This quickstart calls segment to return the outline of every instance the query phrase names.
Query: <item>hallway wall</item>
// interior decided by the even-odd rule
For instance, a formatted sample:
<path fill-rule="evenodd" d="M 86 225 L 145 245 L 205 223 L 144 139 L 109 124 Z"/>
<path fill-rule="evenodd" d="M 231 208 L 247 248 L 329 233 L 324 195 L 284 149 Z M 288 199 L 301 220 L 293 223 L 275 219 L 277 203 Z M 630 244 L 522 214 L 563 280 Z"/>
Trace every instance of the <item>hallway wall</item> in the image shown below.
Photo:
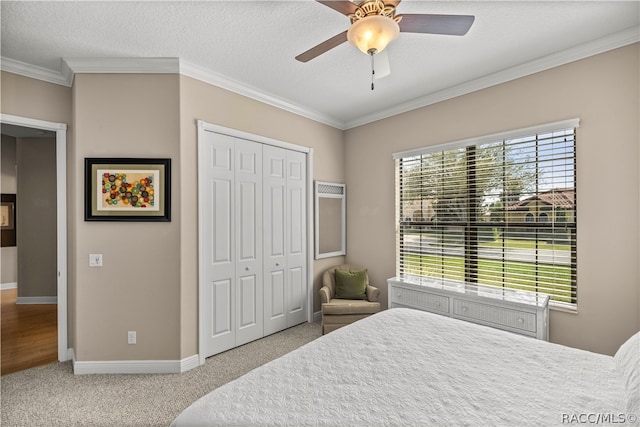
<path fill-rule="evenodd" d="M 2 134 L 1 139 L 0 158 L 1 162 L 0 169 L 0 177 L 1 193 L 6 194 L 17 194 L 17 172 L 16 167 L 17 163 L 16 152 L 16 138 Z M 0 247 L 0 284 L 13 286 L 17 281 L 17 246 Z"/>
<path fill-rule="evenodd" d="M 57 240 L 56 236 L 57 226 L 56 203 L 56 147 L 55 138 L 17 138 L 17 200 L 16 221 L 17 225 L 18 273 L 19 280 L 18 302 L 32 302 L 31 298 L 50 297 L 49 301 L 53 302 L 57 294 Z"/>

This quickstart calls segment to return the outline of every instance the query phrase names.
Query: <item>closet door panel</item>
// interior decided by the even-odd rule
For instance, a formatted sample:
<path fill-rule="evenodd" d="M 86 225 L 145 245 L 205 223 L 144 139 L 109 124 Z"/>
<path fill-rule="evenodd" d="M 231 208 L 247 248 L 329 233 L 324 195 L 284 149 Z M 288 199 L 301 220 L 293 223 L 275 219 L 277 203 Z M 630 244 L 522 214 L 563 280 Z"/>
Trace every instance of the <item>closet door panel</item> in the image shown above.
<path fill-rule="evenodd" d="M 258 300 L 257 295 L 259 292 L 259 286 L 255 275 L 247 275 L 238 280 L 238 325 L 238 336 L 236 341 L 236 345 L 241 345 L 256 338 L 251 338 L 254 334 L 252 330 L 254 329 L 256 325 L 261 323 L 261 319 L 257 319 L 258 309 Z M 259 338 L 261 335 L 255 337 Z"/>
<path fill-rule="evenodd" d="M 270 218 L 269 224 L 266 224 L 265 231 L 269 240 L 268 256 L 273 260 L 285 256 L 285 208 L 285 189 L 283 183 L 272 183 L 266 202 L 269 204 L 270 209 L 264 213 Z"/>
<path fill-rule="evenodd" d="M 234 230 L 233 211 L 234 197 L 233 138 L 208 132 L 205 136 L 204 147 L 205 158 L 202 162 L 202 169 L 206 198 L 202 201 L 205 213 L 201 232 L 204 266 L 204 300 L 206 304 L 203 325 L 205 357 L 232 348 L 235 344 L 235 322 L 232 308 L 235 302 L 234 292 L 235 284 L 235 243 L 233 237 Z"/>
<path fill-rule="evenodd" d="M 240 345 L 263 336 L 263 288 L 262 255 L 263 251 L 262 228 L 262 145 L 257 143 L 244 140 L 236 139 L 234 144 L 235 156 L 235 172 L 234 176 L 236 201 L 234 218 L 236 234 L 235 239 L 237 243 L 236 252 L 236 304 L 235 308 L 238 327 L 236 333 L 236 345 Z"/>
<path fill-rule="evenodd" d="M 232 216 L 230 203 L 232 203 L 232 182 L 227 179 L 215 179 L 210 182 L 212 193 L 210 200 L 211 204 L 210 208 L 213 213 L 213 223 L 211 239 L 213 246 L 213 254 L 212 264 L 217 266 L 217 268 L 223 268 L 230 265 L 232 261 L 232 227 L 231 220 Z"/>
<path fill-rule="evenodd" d="M 297 314 L 304 310 L 304 302 L 303 295 L 307 295 L 304 289 L 305 280 L 304 279 L 304 269 L 300 268 L 289 268 L 289 281 L 290 285 L 289 290 L 289 313 L 295 316 Z"/>
<path fill-rule="evenodd" d="M 292 326 L 304 322 L 307 317 L 306 302 L 307 298 L 306 273 L 307 258 L 306 253 L 307 241 L 306 224 L 307 220 L 306 197 L 306 156 L 302 153 L 287 150 L 287 175 L 286 179 L 287 193 L 287 228 L 285 233 L 287 238 L 286 255 L 286 262 L 288 273 L 286 301 L 287 319 L 287 326 Z"/>
<path fill-rule="evenodd" d="M 233 333 L 232 328 L 231 303 L 232 299 L 231 280 L 219 280 L 212 283 L 210 306 L 217 308 L 212 316 L 213 322 L 211 323 L 212 337 L 219 337 Z"/>
<path fill-rule="evenodd" d="M 272 270 L 272 271 L 268 279 L 269 296 L 265 300 L 265 314 L 269 320 L 269 321 L 278 323 L 278 320 L 282 320 L 285 316 L 284 298 L 285 294 L 285 274 L 284 270 Z"/>
<path fill-rule="evenodd" d="M 287 226 L 286 181 L 286 159 L 284 150 L 270 146 L 263 146 L 264 172 L 263 186 L 264 190 L 264 236 L 265 240 L 264 267 L 265 286 L 264 291 L 265 310 L 264 315 L 264 325 L 265 335 L 287 328 L 286 304 L 286 238 L 285 231 Z"/>

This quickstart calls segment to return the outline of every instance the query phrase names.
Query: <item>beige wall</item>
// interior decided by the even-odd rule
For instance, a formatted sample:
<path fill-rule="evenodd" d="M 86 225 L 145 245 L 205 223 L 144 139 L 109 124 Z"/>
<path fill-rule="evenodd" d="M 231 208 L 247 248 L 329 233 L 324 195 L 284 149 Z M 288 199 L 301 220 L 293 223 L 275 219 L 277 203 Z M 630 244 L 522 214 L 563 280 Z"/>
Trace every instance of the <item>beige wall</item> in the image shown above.
<path fill-rule="evenodd" d="M 578 314 L 552 311 L 550 329 L 551 341 L 611 355 L 622 342 L 640 328 L 639 259 L 639 157 L 639 43 L 553 69 L 346 131 L 345 142 L 346 163 L 352 166 L 345 171 L 348 189 L 348 261 L 368 266 L 372 282 L 382 286 L 383 304 L 387 302 L 386 279 L 395 275 L 394 188 L 394 164 L 391 153 L 577 117 L 582 121 L 577 133 Z M 364 153 L 368 162 L 360 162 Z"/>
<path fill-rule="evenodd" d="M 57 296 L 57 211 L 56 150 L 56 138 L 17 138 L 17 162 L 18 166 L 17 187 L 17 207 L 16 211 L 19 285 L 18 286 L 18 298 Z"/>
<path fill-rule="evenodd" d="M 181 234 L 181 356 L 186 357 L 197 353 L 197 333 L 198 329 L 197 308 L 198 283 L 197 272 L 198 263 L 197 196 L 197 119 L 219 125 L 307 147 L 314 148 L 313 180 L 344 182 L 343 132 L 333 128 L 188 77 L 181 76 L 180 81 L 181 147 L 181 162 L 182 172 L 180 186 L 182 201 L 179 207 L 182 215 Z M 314 289 L 314 311 L 321 310 L 318 295 L 321 274 L 328 266 L 343 263 L 343 256 L 316 261 L 313 265 Z"/>
<path fill-rule="evenodd" d="M 175 360 L 179 358 L 180 251 L 181 203 L 180 185 L 181 179 L 179 113 L 179 79 L 177 75 L 111 74 L 81 74 L 75 76 L 73 102 L 76 145 L 73 164 L 77 173 L 70 190 L 77 196 L 73 207 L 77 220 L 73 226 L 76 230 L 76 252 L 71 255 L 76 261 L 76 359 L 80 361 L 119 360 Z M 83 222 L 84 196 L 83 169 L 85 157 L 172 158 L 172 222 Z M 103 253 L 103 268 L 91 268 L 87 265 L 89 253 Z M 137 345 L 127 345 L 127 331 L 137 331 Z"/>
<path fill-rule="evenodd" d="M 0 80 L 1 108 L 1 113 L 53 122 L 71 124 L 71 88 L 30 78 L 7 72 L 1 72 Z"/>

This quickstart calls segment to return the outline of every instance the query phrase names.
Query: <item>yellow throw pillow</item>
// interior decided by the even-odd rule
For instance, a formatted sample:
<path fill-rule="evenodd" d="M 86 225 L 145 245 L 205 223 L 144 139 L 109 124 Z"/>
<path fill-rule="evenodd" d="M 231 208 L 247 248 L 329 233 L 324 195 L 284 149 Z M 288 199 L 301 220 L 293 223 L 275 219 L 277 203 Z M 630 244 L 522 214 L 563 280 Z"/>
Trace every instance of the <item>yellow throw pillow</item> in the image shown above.
<path fill-rule="evenodd" d="M 366 299 L 366 280 L 367 270 L 349 271 L 335 269 L 336 289 L 336 293 L 335 297 L 341 299 Z"/>

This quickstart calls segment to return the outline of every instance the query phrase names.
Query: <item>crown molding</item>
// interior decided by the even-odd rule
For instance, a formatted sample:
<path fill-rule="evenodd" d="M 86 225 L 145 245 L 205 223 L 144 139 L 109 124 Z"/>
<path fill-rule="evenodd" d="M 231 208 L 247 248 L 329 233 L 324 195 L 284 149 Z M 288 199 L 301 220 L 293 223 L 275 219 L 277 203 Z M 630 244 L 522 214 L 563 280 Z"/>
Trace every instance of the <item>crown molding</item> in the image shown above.
<path fill-rule="evenodd" d="M 71 83 L 74 75 L 84 73 L 154 73 L 178 74 L 187 76 L 275 107 L 328 125 L 342 129 L 344 122 L 338 121 L 331 117 L 305 108 L 263 91 L 207 69 L 177 58 L 63 58 L 63 69 L 69 70 L 67 79 Z"/>
<path fill-rule="evenodd" d="M 513 67 L 500 71 L 484 77 L 432 93 L 375 113 L 345 122 L 345 129 L 350 129 L 447 100 L 543 71 L 573 62 L 611 50 L 629 45 L 640 41 L 640 26 L 635 26 L 614 34 L 589 42 Z"/>
<path fill-rule="evenodd" d="M 175 74 L 179 73 L 179 58 L 151 58 L 147 57 L 141 58 L 117 57 L 109 58 L 62 58 L 62 73 L 68 81 L 68 86 L 72 85 L 75 74 L 90 74 L 94 73 L 107 74 L 113 73 L 124 74 Z"/>
<path fill-rule="evenodd" d="M 339 129 L 344 130 L 344 122 L 336 119 L 332 117 L 304 107 L 238 81 L 214 72 L 208 69 L 180 60 L 180 74 L 196 79 L 247 97 L 284 110 Z"/>
<path fill-rule="evenodd" d="M 71 86 L 70 82 L 68 82 L 66 77 L 61 72 L 42 67 L 37 66 L 9 58 L 5 57 L 0 57 L 0 70 L 47 82 L 65 86 Z"/>
<path fill-rule="evenodd" d="M 70 87 L 73 82 L 74 75 L 78 73 L 160 73 L 181 74 L 278 108 L 342 130 L 346 130 L 480 90 L 618 48 L 640 41 L 640 26 L 635 26 L 614 34 L 562 51 L 464 83 L 444 89 L 350 121 L 342 121 L 330 116 L 304 107 L 194 64 L 189 63 L 178 58 L 63 58 L 60 72 L 4 57 L 0 57 L 0 70 Z"/>
<path fill-rule="evenodd" d="M 147 57 L 141 58 L 119 57 L 113 57 L 111 58 L 63 58 L 63 62 L 74 74 L 95 73 L 121 73 L 142 74 L 146 73 L 153 74 L 175 74 L 179 73 L 180 67 L 180 59 L 171 57 L 165 58 L 153 58 Z"/>
<path fill-rule="evenodd" d="M 309 109 L 222 75 L 213 72 L 203 67 L 184 61 L 179 58 L 135 58 L 123 57 L 101 58 L 63 58 L 60 72 L 51 70 L 2 57 L 1 70 L 61 85 L 71 87 L 75 74 L 98 73 L 118 73 L 179 74 L 184 75 L 275 107 L 339 129 L 344 130 L 344 122 L 327 115 Z"/>

